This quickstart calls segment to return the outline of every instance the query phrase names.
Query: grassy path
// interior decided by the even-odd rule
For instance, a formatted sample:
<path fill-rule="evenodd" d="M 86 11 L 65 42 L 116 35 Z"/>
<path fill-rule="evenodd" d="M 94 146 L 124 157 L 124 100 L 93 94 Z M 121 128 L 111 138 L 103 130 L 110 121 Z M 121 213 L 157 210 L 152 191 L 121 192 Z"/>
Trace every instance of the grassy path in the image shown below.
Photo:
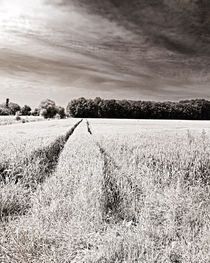
<path fill-rule="evenodd" d="M 25 214 L 31 206 L 30 201 L 32 193 L 36 190 L 39 185 L 41 184 L 49 177 L 53 174 L 56 168 L 61 154 L 68 140 L 78 126 L 83 120 L 80 120 L 64 135 L 58 137 L 49 145 L 38 149 L 31 153 L 31 155 L 27 158 L 20 160 L 20 163 L 16 163 L 15 166 L 11 166 L 9 162 L 0 164 L 0 185 L 1 189 L 0 198 L 0 221 L 6 220 L 8 217 L 19 216 Z M 12 196 L 8 198 L 10 194 Z"/>

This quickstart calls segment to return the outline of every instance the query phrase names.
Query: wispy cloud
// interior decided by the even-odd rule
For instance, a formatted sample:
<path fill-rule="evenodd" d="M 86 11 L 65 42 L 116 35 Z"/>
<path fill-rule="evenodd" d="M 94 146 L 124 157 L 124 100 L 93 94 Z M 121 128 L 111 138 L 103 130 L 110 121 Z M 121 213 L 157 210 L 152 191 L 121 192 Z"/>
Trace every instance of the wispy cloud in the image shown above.
<path fill-rule="evenodd" d="M 208 33 L 204 26 L 191 24 L 193 11 L 184 6 L 175 14 L 172 7 L 160 0 L 154 6 L 150 5 L 150 1 L 141 1 L 133 0 L 129 5 L 127 1 L 88 1 L 84 0 L 52 1 L 1 0 L 0 13 L 0 78 L 1 84 L 0 93 L 1 97 L 10 96 L 21 103 L 27 102 L 35 105 L 44 97 L 52 97 L 61 103 L 65 103 L 72 98 L 82 96 L 92 97 L 97 96 L 121 98 L 170 100 L 191 97 L 201 97 L 210 98 L 209 89 L 210 73 L 208 45 L 207 37 Z M 199 39 L 198 34 L 203 34 Z"/>

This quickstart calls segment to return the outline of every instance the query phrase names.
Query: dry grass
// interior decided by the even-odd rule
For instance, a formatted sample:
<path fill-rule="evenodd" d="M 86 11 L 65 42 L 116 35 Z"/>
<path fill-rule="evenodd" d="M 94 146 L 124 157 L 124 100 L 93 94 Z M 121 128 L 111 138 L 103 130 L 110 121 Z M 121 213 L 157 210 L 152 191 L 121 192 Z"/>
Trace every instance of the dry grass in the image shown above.
<path fill-rule="evenodd" d="M 29 116 L 22 116 L 21 115 L 20 120 L 16 120 L 15 116 L 0 116 L 0 126 L 5 125 L 17 124 L 24 123 L 33 122 L 42 121 L 44 120 L 43 117 Z"/>
<path fill-rule="evenodd" d="M 19 142 L 18 138 L 14 138 L 14 141 L 5 141 L 1 146 L 5 148 L 0 160 L 0 185 L 1 189 L 0 196 L 0 221 L 4 221 L 25 214 L 29 207 L 31 207 L 31 195 L 42 182 L 53 172 L 56 167 L 60 154 L 63 149 L 66 142 L 76 126 L 74 126 L 71 130 L 69 126 L 68 130 L 61 136 L 57 136 L 55 131 L 51 138 L 37 137 L 35 140 L 29 139 L 24 142 L 21 139 Z M 68 124 L 71 125 L 76 122 L 75 120 Z"/>
<path fill-rule="evenodd" d="M 41 184 L 35 190 L 30 192 L 30 209 L 27 208 L 28 201 L 23 197 L 12 199 L 16 185 L 8 185 L 7 195 L 1 188 L 1 201 L 12 210 L 14 206 L 25 212 L 21 215 L 16 214 L 0 224 L 0 259 L 4 262 L 44 262 L 80 262 L 89 263 L 118 262 L 131 263 L 135 262 L 180 263 L 190 262 L 195 263 L 208 263 L 209 225 L 209 211 L 210 139 L 208 129 L 205 133 L 200 129 L 176 129 L 168 126 L 169 131 L 162 132 L 160 128 L 141 130 L 139 125 L 133 126 L 127 123 L 127 135 L 123 130 L 123 125 L 114 126 L 108 123 L 112 130 L 99 122 L 90 120 L 89 128 L 93 134 L 88 133 L 85 121 L 78 127 L 65 146 L 61 154 L 54 172 Z M 27 196 L 23 189 L 22 196 Z"/>

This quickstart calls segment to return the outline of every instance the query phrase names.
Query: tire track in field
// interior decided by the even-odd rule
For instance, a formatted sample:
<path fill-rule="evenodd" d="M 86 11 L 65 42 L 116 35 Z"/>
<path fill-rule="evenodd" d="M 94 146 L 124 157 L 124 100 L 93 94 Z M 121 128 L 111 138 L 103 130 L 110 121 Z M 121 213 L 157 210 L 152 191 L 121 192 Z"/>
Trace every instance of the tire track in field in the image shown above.
<path fill-rule="evenodd" d="M 82 121 L 81 119 L 80 121 L 75 124 L 66 134 L 58 137 L 54 142 L 47 146 L 46 147 L 35 150 L 30 156 L 30 157 L 25 159 L 24 162 L 24 166 L 29 168 L 32 163 L 37 164 L 37 159 L 38 161 L 38 167 L 39 175 L 36 179 L 36 183 L 40 184 L 41 183 L 54 172 L 56 168 L 61 154 L 68 140 Z M 21 179 L 27 178 L 31 178 L 26 174 L 26 176 L 16 177 L 16 183 Z M 30 185 L 33 181 L 33 177 L 29 182 L 29 187 L 31 187 L 31 185 Z M 31 172 L 30 168 L 29 170 L 29 174 Z M 33 172 L 33 176 L 36 176 L 35 175 Z"/>
<path fill-rule="evenodd" d="M 101 155 L 103 159 L 103 177 L 104 181 L 103 188 L 103 194 L 104 206 L 103 217 L 104 221 L 108 222 L 112 219 L 113 220 L 114 219 L 115 221 L 124 220 L 120 210 L 122 201 L 122 199 L 119 187 L 116 179 L 113 175 L 115 170 L 120 170 L 120 167 L 116 164 L 115 160 L 111 157 L 109 153 L 107 153 L 105 149 L 101 146 L 99 142 L 95 141 L 96 146 L 99 148 Z M 88 120 L 86 121 L 88 133 L 93 137 L 93 133 Z"/>
<path fill-rule="evenodd" d="M 24 159 L 21 163 L 17 165 L 16 170 L 14 167 L 10 167 L 10 163 L 2 164 L 0 166 L 0 187 L 5 191 L 9 191 L 11 187 L 15 189 L 16 192 L 14 194 L 16 197 L 12 200 L 10 200 L 6 203 L 0 201 L 0 221 L 12 215 L 22 215 L 26 213 L 30 208 L 30 194 L 34 192 L 37 189 L 38 185 L 42 184 L 45 180 L 48 177 L 54 172 L 56 168 L 61 154 L 68 140 L 78 126 L 83 120 L 79 120 L 65 135 L 60 136 L 53 142 L 49 145 L 38 149 L 31 153 L 30 157 Z M 25 200 L 19 200 L 21 195 L 24 190 L 25 194 L 21 197 Z"/>
<path fill-rule="evenodd" d="M 24 159 L 19 166 L 16 171 L 10 171 L 10 167 L 7 166 L 10 164 L 3 164 L 0 168 L 0 174 L 5 184 L 7 179 L 12 180 L 16 184 L 21 181 L 26 181 L 24 177 L 28 177 L 32 180 L 35 179 L 38 183 L 42 183 L 44 179 L 52 173 L 56 168 L 60 155 L 64 148 L 66 143 L 77 127 L 82 121 L 81 120 L 73 126 L 65 135 L 60 136 L 55 139 L 56 140 L 43 148 L 39 148 L 33 151 L 30 156 Z M 30 177 L 33 176 L 33 178 Z"/>

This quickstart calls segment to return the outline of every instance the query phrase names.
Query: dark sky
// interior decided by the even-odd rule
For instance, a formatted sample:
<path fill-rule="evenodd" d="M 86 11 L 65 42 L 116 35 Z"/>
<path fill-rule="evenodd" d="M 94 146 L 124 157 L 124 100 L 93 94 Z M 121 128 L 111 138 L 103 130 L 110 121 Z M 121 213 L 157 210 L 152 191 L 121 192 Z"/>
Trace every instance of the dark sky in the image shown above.
<path fill-rule="evenodd" d="M 49 98 L 54 99 L 58 103 L 64 105 L 74 97 L 93 97 L 156 100 L 177 100 L 187 98 L 203 98 L 210 99 L 209 85 L 210 81 L 210 6 L 209 1 L 200 1 L 200 5 L 188 0 L 92 0 L 0 0 L 0 97 L 3 102 L 7 97 L 16 102 L 37 106 L 42 99 Z"/>

